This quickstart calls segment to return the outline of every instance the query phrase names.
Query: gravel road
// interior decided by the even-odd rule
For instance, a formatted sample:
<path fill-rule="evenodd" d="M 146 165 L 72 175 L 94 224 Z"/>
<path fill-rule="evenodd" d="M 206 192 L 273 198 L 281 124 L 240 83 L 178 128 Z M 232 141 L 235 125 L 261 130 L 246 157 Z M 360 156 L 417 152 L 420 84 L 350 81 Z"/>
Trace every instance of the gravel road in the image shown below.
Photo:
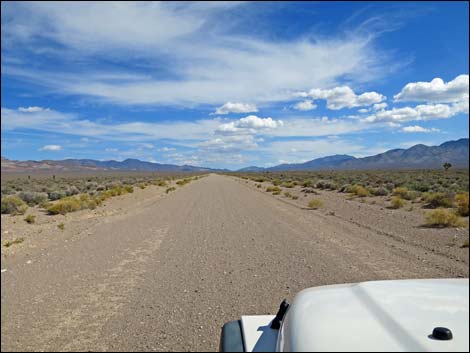
<path fill-rule="evenodd" d="M 221 326 L 224 322 L 238 318 L 243 314 L 262 314 L 275 313 L 282 298 L 292 299 L 296 292 L 310 286 L 370 280 L 468 276 L 468 263 L 459 262 L 412 244 L 397 240 L 354 223 L 311 210 L 306 210 L 281 202 L 270 195 L 257 192 L 230 177 L 209 175 L 122 217 L 104 220 L 82 236 L 66 242 L 59 239 L 44 252 L 30 257 L 28 261 L 19 256 L 2 259 L 2 269 L 8 268 L 1 276 L 1 351 L 63 350 L 174 351 L 217 350 Z"/>

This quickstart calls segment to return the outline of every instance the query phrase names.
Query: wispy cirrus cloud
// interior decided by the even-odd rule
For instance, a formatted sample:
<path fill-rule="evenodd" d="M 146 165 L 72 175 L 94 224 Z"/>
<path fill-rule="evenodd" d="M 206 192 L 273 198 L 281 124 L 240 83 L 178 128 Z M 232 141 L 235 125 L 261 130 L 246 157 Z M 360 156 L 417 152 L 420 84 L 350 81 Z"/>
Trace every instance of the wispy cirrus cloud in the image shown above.
<path fill-rule="evenodd" d="M 10 59 L 3 67 L 2 74 L 34 82 L 62 95 L 81 95 L 115 104 L 148 105 L 180 105 L 221 104 L 229 101 L 260 103 L 290 100 L 292 92 L 313 87 L 330 86 L 343 79 L 360 82 L 375 79 L 389 72 L 391 66 L 386 55 L 373 46 L 369 37 L 362 34 L 326 38 L 322 36 L 303 36 L 287 41 L 275 41 L 238 34 L 226 30 L 232 9 L 250 5 L 245 3 L 230 3 L 213 6 L 209 4 L 175 3 L 85 3 L 62 4 L 40 2 L 36 3 L 10 3 L 2 8 L 2 40 L 7 43 L 1 57 L 14 58 L 19 45 L 22 53 L 27 52 L 38 57 L 36 66 L 16 64 Z M 53 57 L 61 63 L 51 68 L 40 58 Z M 126 63 L 137 58 L 140 65 L 131 69 Z M 216 26 L 221 14 L 225 14 L 223 26 Z M 162 65 L 170 60 L 173 65 Z M 106 70 L 106 75 L 96 74 Z M 111 61 L 122 65 L 110 65 Z M 249 112 L 244 108 L 238 112 Z"/>

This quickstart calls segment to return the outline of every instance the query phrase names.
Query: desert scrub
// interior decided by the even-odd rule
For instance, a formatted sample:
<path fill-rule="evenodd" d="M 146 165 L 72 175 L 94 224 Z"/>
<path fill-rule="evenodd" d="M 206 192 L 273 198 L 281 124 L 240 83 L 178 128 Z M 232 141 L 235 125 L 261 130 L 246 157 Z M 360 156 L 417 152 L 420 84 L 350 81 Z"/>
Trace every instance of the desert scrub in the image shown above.
<path fill-rule="evenodd" d="M 465 225 L 465 224 L 459 217 L 456 213 L 450 210 L 442 208 L 439 208 L 434 210 L 427 212 L 425 216 L 426 220 L 426 225 L 436 227 L 461 227 Z"/>
<path fill-rule="evenodd" d="M 40 204 L 44 202 L 48 201 L 48 193 L 36 192 L 23 191 L 18 194 L 18 197 L 28 204 L 28 206 L 32 206 Z"/>
<path fill-rule="evenodd" d="M 463 217 L 469 216 L 469 192 L 465 192 L 463 193 L 457 194 L 455 197 L 455 203 L 457 207 L 457 211 L 460 216 L 465 216 Z"/>
<path fill-rule="evenodd" d="M 133 193 L 134 191 L 134 189 L 132 185 L 125 185 L 124 188 L 125 189 L 127 193 Z"/>
<path fill-rule="evenodd" d="M 406 197 L 408 192 L 408 188 L 404 187 L 397 187 L 393 189 L 392 194 L 394 196 L 398 196 L 405 200 Z"/>
<path fill-rule="evenodd" d="M 304 187 L 311 187 L 315 184 L 314 183 L 311 179 L 307 179 L 309 180 L 304 180 L 301 185 Z"/>
<path fill-rule="evenodd" d="M 168 193 L 173 191 L 177 189 L 174 187 L 170 187 L 168 188 L 167 188 L 165 192 L 168 194 Z"/>
<path fill-rule="evenodd" d="M 28 205 L 22 200 L 19 197 L 15 196 L 6 196 L 1 199 L 1 214 L 21 215 L 25 213 L 28 207 Z"/>
<path fill-rule="evenodd" d="M 353 185 L 351 188 L 351 193 L 359 197 L 365 197 L 369 195 L 368 191 L 363 186 L 359 185 Z"/>
<path fill-rule="evenodd" d="M 278 192 L 280 193 L 282 191 L 281 188 L 280 188 L 276 186 L 270 186 L 266 188 L 266 191 L 269 192 Z"/>
<path fill-rule="evenodd" d="M 453 201 L 451 197 L 444 193 L 438 192 L 429 192 L 424 194 L 424 200 L 427 204 L 427 207 L 432 208 L 436 208 L 440 207 L 449 208 L 453 206 Z"/>
<path fill-rule="evenodd" d="M 283 187 L 288 188 L 292 188 L 296 185 L 292 182 L 284 182 L 280 185 Z"/>
<path fill-rule="evenodd" d="M 56 201 L 56 202 L 49 205 L 46 209 L 51 215 L 61 214 L 64 215 L 67 213 L 77 211 L 81 209 L 81 205 L 80 200 L 74 197 L 67 197 Z"/>
<path fill-rule="evenodd" d="M 33 215 L 29 215 L 25 217 L 24 220 L 26 222 L 29 224 L 31 224 L 35 223 L 35 218 L 37 217 Z"/>
<path fill-rule="evenodd" d="M 177 185 L 182 186 L 191 182 L 191 179 L 182 179 L 184 180 L 180 180 L 176 182 Z"/>
<path fill-rule="evenodd" d="M 60 230 L 64 230 L 65 226 L 65 224 L 63 223 L 59 223 L 61 224 L 57 224 L 59 225 L 57 226 Z"/>
<path fill-rule="evenodd" d="M 384 187 L 378 187 L 376 188 L 370 188 L 369 191 L 372 195 L 377 196 L 387 196 L 389 193 L 388 189 Z"/>
<path fill-rule="evenodd" d="M 272 183 L 274 186 L 278 186 L 283 182 L 279 179 L 274 179 L 272 182 Z"/>
<path fill-rule="evenodd" d="M 308 206 L 309 208 L 314 209 L 318 209 L 323 207 L 323 202 L 321 200 L 315 199 L 313 199 L 309 201 Z"/>
<path fill-rule="evenodd" d="M 406 203 L 400 196 L 393 196 L 391 200 L 391 203 L 390 208 L 394 209 L 398 209 L 404 207 Z"/>
<path fill-rule="evenodd" d="M 17 238 L 15 239 L 10 241 L 6 241 L 3 245 L 3 246 L 8 248 L 9 247 L 15 244 L 19 244 L 23 242 L 24 240 L 24 238 Z"/>

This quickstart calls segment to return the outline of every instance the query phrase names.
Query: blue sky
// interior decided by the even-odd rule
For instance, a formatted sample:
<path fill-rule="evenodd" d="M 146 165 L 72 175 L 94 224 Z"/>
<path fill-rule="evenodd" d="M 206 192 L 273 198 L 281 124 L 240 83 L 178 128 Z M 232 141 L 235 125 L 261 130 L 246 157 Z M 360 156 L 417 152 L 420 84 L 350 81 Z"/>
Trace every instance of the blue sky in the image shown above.
<path fill-rule="evenodd" d="M 269 166 L 287 162 L 300 162 L 332 154 L 371 155 L 393 148 L 406 148 L 418 143 L 432 145 L 468 136 L 469 58 L 468 2 L 234 2 L 96 3 L 2 2 L 1 144 L 3 156 L 12 159 L 37 159 L 91 158 L 101 160 L 134 158 L 162 163 L 187 164 L 234 169 L 250 165 Z"/>

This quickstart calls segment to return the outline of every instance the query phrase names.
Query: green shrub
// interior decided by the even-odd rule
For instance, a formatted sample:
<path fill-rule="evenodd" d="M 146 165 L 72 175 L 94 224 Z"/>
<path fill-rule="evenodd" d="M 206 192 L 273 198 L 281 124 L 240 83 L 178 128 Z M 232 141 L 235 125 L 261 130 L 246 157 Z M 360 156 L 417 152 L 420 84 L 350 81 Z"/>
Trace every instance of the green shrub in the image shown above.
<path fill-rule="evenodd" d="M 35 223 L 35 218 L 37 218 L 33 215 L 29 215 L 24 218 L 24 219 L 27 223 L 31 224 Z"/>
<path fill-rule="evenodd" d="M 460 219 L 456 213 L 450 210 L 442 208 L 439 208 L 434 210 L 427 212 L 425 216 L 426 220 L 426 225 L 430 226 L 441 227 L 460 227 L 466 224 Z"/>
<path fill-rule="evenodd" d="M 54 215 L 59 214 L 65 215 L 67 213 L 77 211 L 81 209 L 81 205 L 80 200 L 74 197 L 67 197 L 62 199 L 61 199 L 50 205 L 46 209 L 49 213 L 50 214 Z"/>
<path fill-rule="evenodd" d="M 66 197 L 66 195 L 65 191 L 59 190 L 53 190 L 55 191 L 48 192 L 48 196 L 49 200 L 53 201 L 58 200 L 62 198 Z"/>
<path fill-rule="evenodd" d="M 323 207 L 323 202 L 321 200 L 315 199 L 313 199 L 309 201 L 308 206 L 309 208 L 314 209 L 318 209 Z"/>
<path fill-rule="evenodd" d="M 284 182 L 280 185 L 283 187 L 289 188 L 293 188 L 295 186 L 293 182 Z"/>
<path fill-rule="evenodd" d="M 282 190 L 282 189 L 276 186 L 271 186 L 267 187 L 266 191 L 269 192 L 281 192 Z"/>
<path fill-rule="evenodd" d="M 426 203 L 427 201 L 427 206 L 431 208 L 436 208 L 440 207 L 449 208 L 453 206 L 453 202 L 452 198 L 447 195 L 447 194 L 439 192 L 434 193 L 430 192 L 424 194 L 424 199 Z"/>
<path fill-rule="evenodd" d="M 406 203 L 400 196 L 393 196 L 391 200 L 391 204 L 390 208 L 394 209 L 398 209 L 404 207 Z"/>
<path fill-rule="evenodd" d="M 355 195 L 359 197 L 365 197 L 369 195 L 368 191 L 363 186 L 359 185 L 356 184 L 351 187 L 351 192 Z"/>
<path fill-rule="evenodd" d="M 387 189 L 384 187 L 379 187 L 375 188 L 372 188 L 369 190 L 372 195 L 377 196 L 387 196 L 389 193 L 388 189 Z"/>
<path fill-rule="evenodd" d="M 57 224 L 59 225 L 57 226 L 60 230 L 64 230 L 65 226 L 65 224 L 63 223 L 59 223 L 61 224 Z"/>
<path fill-rule="evenodd" d="M 189 183 L 190 181 L 191 183 L 191 179 L 183 179 L 176 182 L 176 184 L 180 186 L 182 186 Z"/>
<path fill-rule="evenodd" d="M 23 200 L 16 196 L 11 195 L 13 196 L 7 196 L 2 198 L 1 201 L 1 214 L 7 214 L 16 215 L 21 214 L 21 215 L 25 213 L 28 207 L 28 206 Z"/>
<path fill-rule="evenodd" d="M 3 246 L 8 248 L 9 247 L 12 245 L 17 244 L 19 244 L 23 242 L 24 240 L 24 238 L 17 238 L 11 241 L 6 241 L 3 245 Z"/>
<path fill-rule="evenodd" d="M 168 194 L 168 193 L 173 191 L 177 189 L 175 187 L 171 187 L 166 189 L 166 193 Z"/>
<path fill-rule="evenodd" d="M 465 192 L 463 193 L 457 194 L 455 197 L 455 202 L 457 206 L 457 211 L 460 216 L 469 216 L 469 192 Z"/>
<path fill-rule="evenodd" d="M 125 185 L 124 188 L 125 189 L 127 193 L 133 193 L 134 191 L 134 189 L 132 185 Z"/>
<path fill-rule="evenodd" d="M 294 195 L 290 197 L 294 200 L 297 200 L 299 197 L 295 195 Z"/>
<path fill-rule="evenodd" d="M 48 200 L 48 197 L 47 193 L 33 192 L 23 191 L 18 194 L 19 199 L 20 198 L 30 206 L 32 206 L 40 204 Z"/>
<path fill-rule="evenodd" d="M 311 179 L 308 179 L 304 181 L 302 183 L 303 188 L 304 187 L 311 187 L 315 184 L 314 183 Z"/>
<path fill-rule="evenodd" d="M 285 193 L 284 191 L 284 196 L 287 197 L 292 197 L 291 193 L 286 191 Z"/>
<path fill-rule="evenodd" d="M 397 187 L 393 189 L 392 194 L 392 195 L 402 197 L 400 198 L 405 199 L 407 195 L 408 191 L 408 188 L 404 187 Z"/>
<path fill-rule="evenodd" d="M 319 180 L 315 185 L 316 188 L 323 189 L 328 189 L 333 190 L 338 188 L 338 185 L 334 182 L 330 180 Z"/>

